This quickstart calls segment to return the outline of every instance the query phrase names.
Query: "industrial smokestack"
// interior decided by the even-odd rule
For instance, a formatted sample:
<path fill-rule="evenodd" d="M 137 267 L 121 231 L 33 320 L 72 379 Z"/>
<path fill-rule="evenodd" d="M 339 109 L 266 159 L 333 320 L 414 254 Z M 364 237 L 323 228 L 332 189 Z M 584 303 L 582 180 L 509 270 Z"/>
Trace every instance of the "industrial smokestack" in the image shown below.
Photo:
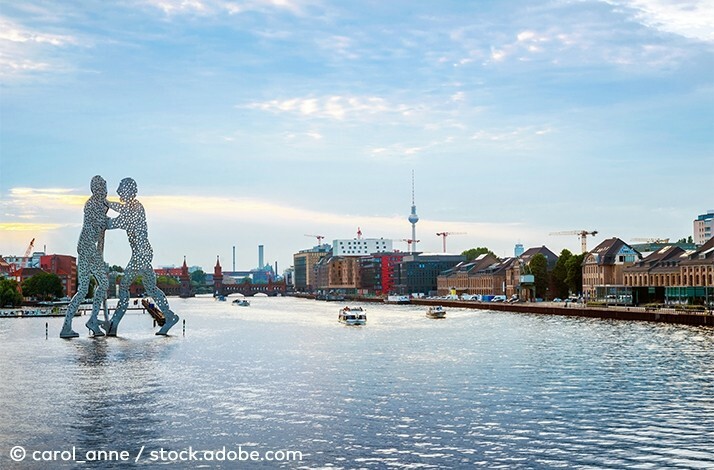
<path fill-rule="evenodd" d="M 258 268 L 263 268 L 264 266 L 264 246 L 262 245 L 258 245 Z"/>
<path fill-rule="evenodd" d="M 232 269 L 234 273 L 236 270 L 236 248 L 234 244 L 233 249 L 233 262 Z"/>

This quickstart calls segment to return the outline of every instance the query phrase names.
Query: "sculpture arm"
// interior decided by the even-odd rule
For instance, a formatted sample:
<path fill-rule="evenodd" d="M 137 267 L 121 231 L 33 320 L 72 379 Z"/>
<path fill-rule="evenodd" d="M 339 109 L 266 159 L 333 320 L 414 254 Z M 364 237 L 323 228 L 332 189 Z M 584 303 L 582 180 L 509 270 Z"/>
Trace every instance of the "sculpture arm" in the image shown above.
<path fill-rule="evenodd" d="M 116 212 L 121 213 L 123 207 L 122 203 L 115 202 L 106 200 L 105 202 L 108 207 Z"/>

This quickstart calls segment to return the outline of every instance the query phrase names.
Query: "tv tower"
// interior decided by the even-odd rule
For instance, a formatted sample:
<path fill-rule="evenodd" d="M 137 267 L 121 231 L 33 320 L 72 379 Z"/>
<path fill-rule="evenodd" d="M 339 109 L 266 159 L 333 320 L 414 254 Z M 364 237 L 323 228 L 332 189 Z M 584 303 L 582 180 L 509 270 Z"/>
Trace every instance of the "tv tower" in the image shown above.
<path fill-rule="evenodd" d="M 412 243 L 410 244 L 412 249 L 412 253 L 415 253 L 417 250 L 416 227 L 416 223 L 420 220 L 416 212 L 416 208 L 414 194 L 414 170 L 412 170 L 412 200 L 411 213 L 408 218 L 408 219 L 412 226 L 412 234 L 411 239 Z"/>

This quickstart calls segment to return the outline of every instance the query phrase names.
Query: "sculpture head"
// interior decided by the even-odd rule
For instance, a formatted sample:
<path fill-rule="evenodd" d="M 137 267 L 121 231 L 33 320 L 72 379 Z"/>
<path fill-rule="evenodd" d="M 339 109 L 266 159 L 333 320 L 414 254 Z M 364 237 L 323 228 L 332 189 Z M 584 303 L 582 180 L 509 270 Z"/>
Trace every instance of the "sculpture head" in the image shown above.
<path fill-rule="evenodd" d="M 121 180 L 121 181 L 117 190 L 117 194 L 119 195 L 120 199 L 123 203 L 129 202 L 135 198 L 137 193 L 137 186 L 135 181 L 131 178 L 125 178 Z"/>
<path fill-rule="evenodd" d="M 92 178 L 90 185 L 90 188 L 93 195 L 95 195 L 99 197 L 106 198 L 107 194 L 107 189 L 106 182 L 101 176 L 97 175 Z"/>

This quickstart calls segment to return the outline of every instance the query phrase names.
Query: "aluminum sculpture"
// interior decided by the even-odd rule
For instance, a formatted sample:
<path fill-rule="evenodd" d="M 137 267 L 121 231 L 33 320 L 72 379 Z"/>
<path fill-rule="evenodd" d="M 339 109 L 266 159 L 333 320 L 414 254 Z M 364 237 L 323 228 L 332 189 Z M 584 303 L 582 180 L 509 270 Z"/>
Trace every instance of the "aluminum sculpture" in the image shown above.
<path fill-rule="evenodd" d="M 84 223 L 78 246 L 78 266 L 79 288 L 69 305 L 60 337 L 71 338 L 79 335 L 71 329 L 72 319 L 79 305 L 86 295 L 90 280 L 90 276 L 94 276 L 98 283 L 94 298 L 92 315 L 86 325 L 96 336 L 116 336 L 118 327 L 129 305 L 129 287 L 136 278 L 141 276 L 146 293 L 153 298 L 162 317 L 157 335 L 167 335 L 169 330 L 178 322 L 179 318 L 170 308 L 165 295 L 157 286 L 155 273 L 152 267 L 153 251 L 148 239 L 148 231 L 144 207 L 136 198 L 137 192 L 136 182 L 131 178 L 126 178 L 121 181 L 117 190 L 120 199 L 119 203 L 107 201 L 106 181 L 99 176 L 95 176 L 91 183 L 92 195 L 85 205 L 84 216 Z M 107 229 L 122 229 L 126 231 L 131 250 L 131 258 L 120 281 L 118 306 L 110 319 L 105 305 L 104 312 L 105 320 L 101 323 L 97 320 L 99 308 L 105 303 L 108 284 L 108 267 L 103 258 L 104 234 Z M 107 217 L 108 208 L 120 214 L 115 218 Z"/>
<path fill-rule="evenodd" d="M 125 178 L 120 182 L 117 192 L 120 198 L 121 203 L 108 202 L 109 208 L 119 213 L 118 217 L 108 220 L 107 229 L 122 229 L 126 231 L 131 249 L 131 258 L 124 271 L 124 275 L 120 281 L 118 305 L 106 328 L 107 335 L 116 336 L 118 326 L 129 304 L 129 288 L 131 284 L 138 276 L 142 276 L 142 282 L 146 292 L 152 297 L 165 317 L 165 323 L 156 334 L 165 336 L 180 318 L 170 310 L 165 294 L 156 285 L 156 275 L 151 264 L 153 259 L 153 251 L 148 239 L 148 231 L 144 207 L 136 198 L 137 192 L 136 182 L 131 178 Z"/>
<path fill-rule="evenodd" d="M 78 290 L 71 300 L 67 310 L 60 338 L 71 338 L 80 336 L 72 328 L 72 320 L 75 315 L 80 304 L 88 293 L 91 275 L 95 278 L 97 284 L 94 294 L 92 314 L 86 325 L 96 336 L 104 336 L 97 318 L 99 310 L 105 302 L 108 286 L 108 267 L 103 258 L 104 237 L 108 219 L 106 215 L 108 210 L 106 203 L 107 189 L 105 180 L 100 176 L 94 176 L 91 181 L 90 187 L 92 194 L 85 204 L 83 226 L 80 236 L 77 249 Z M 105 322 L 108 318 L 106 304 L 104 310 Z"/>

